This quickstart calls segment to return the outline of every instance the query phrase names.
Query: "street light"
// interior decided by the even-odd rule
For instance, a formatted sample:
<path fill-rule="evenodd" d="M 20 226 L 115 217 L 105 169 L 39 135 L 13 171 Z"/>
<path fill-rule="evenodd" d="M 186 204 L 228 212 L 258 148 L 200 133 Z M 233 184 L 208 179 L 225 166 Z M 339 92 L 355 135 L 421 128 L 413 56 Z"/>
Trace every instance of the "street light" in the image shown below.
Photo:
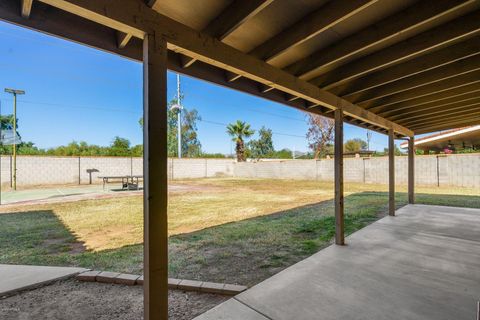
<path fill-rule="evenodd" d="M 12 186 L 15 191 L 16 189 L 16 140 L 17 136 L 16 129 L 16 119 L 17 119 L 16 115 L 17 95 L 21 95 L 25 94 L 25 90 L 20 90 L 8 88 L 5 88 L 5 92 L 13 94 L 14 101 L 13 118 L 13 135 L 14 139 L 13 144 L 13 182 Z"/>

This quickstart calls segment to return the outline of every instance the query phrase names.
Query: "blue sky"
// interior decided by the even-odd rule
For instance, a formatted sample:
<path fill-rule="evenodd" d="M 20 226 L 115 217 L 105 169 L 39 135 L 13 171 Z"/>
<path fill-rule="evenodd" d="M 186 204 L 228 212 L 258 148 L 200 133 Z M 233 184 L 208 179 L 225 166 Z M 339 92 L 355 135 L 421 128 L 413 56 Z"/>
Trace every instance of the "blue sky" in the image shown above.
<path fill-rule="evenodd" d="M 142 134 L 138 122 L 142 112 L 142 64 L 123 58 L 12 25 L 0 22 L 0 88 L 1 114 L 12 113 L 12 96 L 2 90 L 6 87 L 25 90 L 27 94 L 18 98 L 19 131 L 24 141 L 32 141 L 38 146 L 44 148 L 66 144 L 72 141 L 86 141 L 91 144 L 108 145 L 116 135 L 126 138 L 134 144 L 142 143 Z M 198 123 L 198 133 L 204 151 L 227 153 L 231 152 L 232 144 L 223 126 L 238 119 L 249 122 L 255 130 L 263 125 L 272 129 L 275 149 L 287 148 L 305 152 L 308 148 L 305 136 L 307 129 L 304 114 L 298 110 L 182 75 L 181 82 L 185 108 L 196 108 L 203 120 Z M 366 139 L 366 130 L 353 126 L 345 125 L 345 140 L 356 137 Z M 371 143 L 371 149 L 382 150 L 388 144 L 386 136 L 374 132 Z M 174 98 L 176 89 L 176 74 L 168 72 L 168 99 Z"/>

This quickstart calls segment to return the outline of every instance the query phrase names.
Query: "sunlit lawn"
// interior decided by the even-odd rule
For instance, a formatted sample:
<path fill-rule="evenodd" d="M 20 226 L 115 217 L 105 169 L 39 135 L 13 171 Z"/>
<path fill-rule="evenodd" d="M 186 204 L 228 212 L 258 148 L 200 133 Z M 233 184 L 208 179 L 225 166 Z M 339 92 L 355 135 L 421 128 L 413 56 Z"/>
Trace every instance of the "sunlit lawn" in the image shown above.
<path fill-rule="evenodd" d="M 184 192 L 171 192 L 169 199 L 170 269 L 171 276 L 176 277 L 247 284 L 253 284 L 317 251 L 330 243 L 334 233 L 333 204 L 333 183 L 310 181 L 275 180 L 204 179 L 179 181 L 174 183 L 192 187 Z M 128 197 L 15 207 L 0 215 L 0 263 L 83 266 L 94 269 L 141 273 L 143 230 L 142 197 L 137 196 Z M 346 184 L 346 230 L 350 233 L 381 217 L 387 209 L 386 185 Z M 480 191 L 475 189 L 457 188 L 417 187 L 417 203 L 475 207 L 480 208 Z M 405 187 L 397 187 L 397 207 L 406 204 Z"/>

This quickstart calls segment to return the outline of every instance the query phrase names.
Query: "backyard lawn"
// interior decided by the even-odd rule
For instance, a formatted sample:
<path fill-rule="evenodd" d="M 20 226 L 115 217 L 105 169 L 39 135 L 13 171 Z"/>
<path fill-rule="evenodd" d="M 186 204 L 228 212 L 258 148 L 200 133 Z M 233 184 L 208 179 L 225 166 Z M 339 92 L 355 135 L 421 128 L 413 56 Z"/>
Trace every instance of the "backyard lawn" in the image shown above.
<path fill-rule="evenodd" d="M 253 285 L 331 243 L 334 234 L 333 201 L 333 184 L 324 182 L 283 180 L 203 179 L 178 181 L 173 182 L 183 190 L 172 192 L 169 197 L 170 277 Z M 120 271 L 138 274 L 142 272 L 142 260 L 143 220 L 141 195 L 117 198 L 103 199 L 4 208 L 0 216 L 0 263 L 80 266 L 100 270 Z M 383 216 L 387 210 L 387 185 L 349 184 L 345 186 L 346 232 L 351 233 Z M 459 188 L 417 187 L 417 203 L 473 207 L 480 208 L 480 191 L 476 189 Z M 406 204 L 406 187 L 397 187 L 397 207 Z"/>

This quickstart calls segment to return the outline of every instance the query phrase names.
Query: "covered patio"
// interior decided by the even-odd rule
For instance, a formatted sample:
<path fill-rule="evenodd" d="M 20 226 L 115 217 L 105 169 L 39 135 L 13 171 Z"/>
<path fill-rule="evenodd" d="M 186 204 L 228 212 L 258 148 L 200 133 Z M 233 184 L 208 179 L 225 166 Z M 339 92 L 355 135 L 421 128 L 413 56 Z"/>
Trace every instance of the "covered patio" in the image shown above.
<path fill-rule="evenodd" d="M 144 67 L 144 249 L 144 291 L 145 319 L 167 319 L 168 298 L 167 170 L 166 75 L 168 69 L 313 113 L 332 118 L 335 122 L 335 189 L 336 245 L 296 265 L 237 299 L 227 303 L 258 318 L 263 318 L 243 304 L 271 300 L 283 301 L 276 310 L 258 309 L 276 319 L 283 308 L 297 311 L 295 318 L 313 318 L 322 305 L 336 318 L 356 313 L 356 318 L 380 319 L 400 315 L 399 308 L 428 309 L 440 318 L 450 319 L 462 305 L 461 315 L 469 315 L 473 294 L 478 294 L 478 254 L 478 229 L 470 220 L 479 215 L 475 211 L 451 209 L 450 214 L 437 208 L 406 206 L 395 219 L 395 139 L 408 140 L 408 202 L 414 204 L 414 135 L 480 123 L 479 81 L 480 59 L 480 0 L 438 0 L 433 6 L 430 1 L 398 0 L 281 0 L 199 0 L 8 0 L 0 2 L 0 19 L 142 62 Z M 348 238 L 347 247 L 344 234 L 343 122 L 387 134 L 389 138 L 389 217 Z M 316 286 L 285 294 L 296 287 L 274 286 L 278 277 L 292 274 L 294 280 L 317 275 L 309 283 Z M 471 291 L 446 302 L 440 300 L 453 295 L 456 286 L 437 280 L 450 277 Z M 434 255 L 426 263 L 438 262 L 440 267 L 428 273 L 416 258 L 427 253 Z M 377 259 L 380 279 L 364 284 L 356 282 L 356 275 L 365 280 L 372 276 L 370 268 Z M 428 288 L 417 290 L 423 283 L 445 289 L 445 294 L 432 295 Z M 329 268 L 332 277 L 324 278 L 310 266 Z M 418 279 L 413 286 L 403 281 L 409 269 Z M 351 269 L 352 279 L 346 278 L 352 258 L 363 268 Z M 403 304 L 385 294 L 396 289 L 396 284 L 403 286 L 391 297 L 404 298 Z M 356 296 L 354 286 L 363 284 L 365 297 Z M 438 227 L 446 224 L 449 235 L 438 234 Z M 419 313 L 403 313 L 405 319 L 417 319 Z M 315 291 L 328 283 L 332 284 L 329 292 Z M 264 295 L 264 300 L 246 301 L 257 294 Z M 389 285 L 381 279 L 398 279 Z M 295 310 L 300 299 L 304 308 Z M 444 250 L 449 256 L 438 260 Z M 271 282 L 273 288 L 261 293 Z M 337 290 L 344 280 L 350 283 Z M 434 310 L 448 310 L 441 314 Z M 448 257 L 456 258 L 458 265 Z M 231 314 L 222 316 L 231 320 Z M 339 310 L 346 314 L 333 314 Z"/>

